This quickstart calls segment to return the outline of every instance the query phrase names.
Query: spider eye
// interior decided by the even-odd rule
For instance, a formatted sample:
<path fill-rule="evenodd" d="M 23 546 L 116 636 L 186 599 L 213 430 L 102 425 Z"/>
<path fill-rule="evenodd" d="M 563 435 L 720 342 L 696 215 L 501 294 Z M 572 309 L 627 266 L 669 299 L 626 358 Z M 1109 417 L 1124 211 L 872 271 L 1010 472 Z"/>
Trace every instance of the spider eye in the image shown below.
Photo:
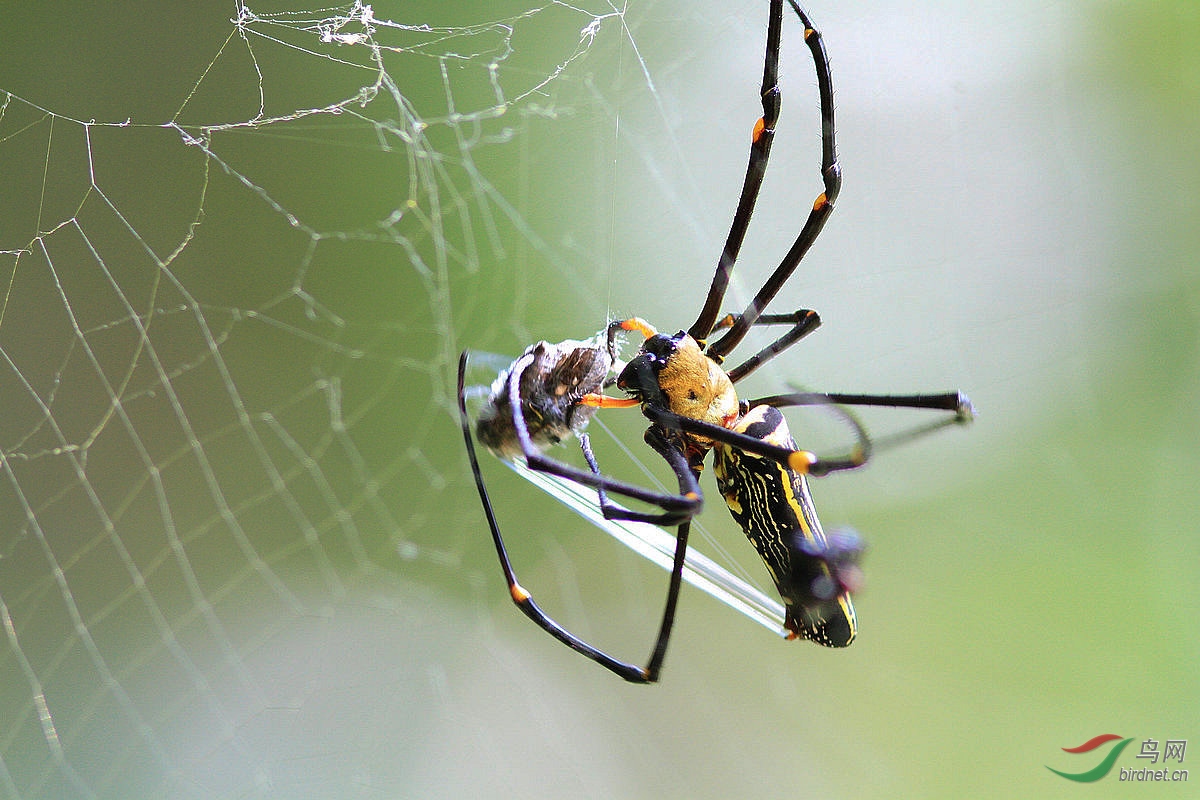
<path fill-rule="evenodd" d="M 681 332 L 672 337 L 659 334 L 646 340 L 639 355 L 645 357 L 647 362 L 653 366 L 656 372 L 662 369 L 675 353 L 681 336 L 686 335 Z"/>
<path fill-rule="evenodd" d="M 619 376 L 617 386 L 632 392 L 638 392 L 646 389 L 648 384 L 657 384 L 657 376 L 676 351 L 676 343 L 672 337 L 656 334 L 645 341 L 637 355 L 630 360 Z"/>

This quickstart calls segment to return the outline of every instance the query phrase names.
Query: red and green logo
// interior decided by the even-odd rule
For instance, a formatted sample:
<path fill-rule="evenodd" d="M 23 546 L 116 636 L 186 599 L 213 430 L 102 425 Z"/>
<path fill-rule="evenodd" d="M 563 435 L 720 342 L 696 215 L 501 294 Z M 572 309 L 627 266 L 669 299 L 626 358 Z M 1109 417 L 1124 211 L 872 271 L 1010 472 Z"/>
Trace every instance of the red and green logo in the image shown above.
<path fill-rule="evenodd" d="M 1106 776 L 1111 770 L 1116 760 L 1124 748 L 1131 742 L 1133 738 L 1126 738 L 1113 734 L 1104 734 L 1095 737 L 1076 747 L 1062 748 L 1066 753 L 1079 754 L 1090 753 L 1115 740 L 1120 740 L 1118 744 L 1111 747 L 1108 752 L 1096 766 L 1086 771 L 1077 773 L 1070 773 L 1058 770 L 1048 766 L 1047 769 L 1062 777 L 1075 782 L 1095 782 Z"/>

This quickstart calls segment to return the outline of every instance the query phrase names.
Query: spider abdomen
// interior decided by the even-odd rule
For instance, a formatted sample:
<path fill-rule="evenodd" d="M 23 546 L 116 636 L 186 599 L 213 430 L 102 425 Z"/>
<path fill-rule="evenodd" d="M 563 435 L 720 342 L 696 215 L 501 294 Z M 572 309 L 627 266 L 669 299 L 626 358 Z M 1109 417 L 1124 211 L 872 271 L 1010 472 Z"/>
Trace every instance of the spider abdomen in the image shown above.
<path fill-rule="evenodd" d="M 847 647 L 856 636 L 856 619 L 852 601 L 840 572 L 843 568 L 850 572 L 858 553 L 857 547 L 831 547 L 816 514 L 805 476 L 769 459 L 717 441 L 714 447 L 714 476 L 733 517 L 762 558 L 787 608 L 785 625 L 793 635 L 830 647 Z M 733 430 L 787 449 L 797 449 L 782 413 L 775 407 L 762 405 L 753 408 L 736 422 Z"/>

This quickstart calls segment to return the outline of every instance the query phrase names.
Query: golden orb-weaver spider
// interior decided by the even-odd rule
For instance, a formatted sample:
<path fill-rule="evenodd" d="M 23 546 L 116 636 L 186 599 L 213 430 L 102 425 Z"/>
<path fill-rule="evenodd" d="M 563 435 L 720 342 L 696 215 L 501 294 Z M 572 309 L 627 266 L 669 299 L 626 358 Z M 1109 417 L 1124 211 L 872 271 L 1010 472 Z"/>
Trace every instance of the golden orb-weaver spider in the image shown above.
<path fill-rule="evenodd" d="M 818 314 L 804 308 L 788 315 L 763 313 L 811 247 L 831 213 L 842 182 L 836 153 L 831 73 L 822 38 L 796 0 L 786 0 L 801 21 L 816 70 L 822 125 L 821 176 L 824 184 L 790 250 L 741 314 L 719 314 L 760 189 L 781 107 L 778 67 L 784 0 L 771 0 L 762 88 L 763 115 L 754 126 L 748 166 L 736 212 L 703 308 L 689 329 L 667 337 L 639 318 L 614 321 L 590 340 L 533 344 L 497 378 L 475 428 L 479 439 L 500 456 L 523 458 L 528 467 L 596 488 L 604 517 L 677 527 L 674 560 L 664 612 L 655 644 L 644 667 L 618 659 L 569 632 L 544 612 L 516 579 L 480 472 L 465 404 L 466 351 L 459 363 L 459 411 L 470 462 L 512 600 L 529 618 L 560 641 L 629 681 L 643 683 L 657 681 L 672 628 L 692 519 L 703 505 L 698 479 L 709 451 L 713 451 L 717 484 L 732 514 L 763 559 L 785 604 L 788 638 L 804 638 L 832 648 L 850 645 L 858 629 L 850 594 L 859 583 L 857 539 L 825 536 L 813 506 L 805 477 L 860 467 L 870 457 L 871 441 L 853 416 L 842 412 L 859 436 L 857 444 L 845 457 L 821 458 L 796 446 L 779 408 L 802 405 L 871 405 L 953 411 L 950 421 L 969 421 L 975 412 L 962 392 L 908 395 L 798 393 L 741 401 L 733 385 L 819 326 Z M 639 406 L 651 423 L 644 440 L 667 462 L 678 481 L 678 493 L 661 493 L 603 475 L 583 428 L 598 408 Z M 720 366 L 753 326 L 788 325 L 785 334 L 729 371 Z M 547 457 L 543 450 L 575 433 L 589 469 L 585 471 Z M 638 332 L 645 338 L 637 354 L 614 378 L 621 332 Z M 608 501 L 611 493 L 656 506 L 657 512 L 631 511 Z M 619 399 L 601 393 L 614 384 L 628 395 Z M 725 331 L 715 343 L 707 342 L 717 331 Z"/>

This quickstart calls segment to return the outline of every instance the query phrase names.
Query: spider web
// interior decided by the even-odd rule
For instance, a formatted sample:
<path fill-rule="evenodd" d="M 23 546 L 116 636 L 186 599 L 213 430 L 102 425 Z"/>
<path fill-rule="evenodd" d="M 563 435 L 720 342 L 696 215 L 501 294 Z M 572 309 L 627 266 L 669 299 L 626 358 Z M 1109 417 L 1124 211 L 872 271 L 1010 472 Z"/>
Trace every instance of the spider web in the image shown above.
<path fill-rule="evenodd" d="M 0 675 L 0 796 L 220 796 L 289 786 L 261 738 L 284 718 L 305 716 L 312 675 L 275 685 L 261 663 L 289 654 L 288 628 L 320 617 L 381 569 L 405 573 L 408 593 L 422 594 L 412 576 L 458 568 L 473 514 L 441 515 L 435 509 L 460 456 L 429 442 L 446 424 L 456 339 L 449 312 L 456 283 L 469 276 L 477 288 L 460 311 L 494 320 L 519 319 L 529 285 L 497 291 L 512 278 L 480 267 L 520 259 L 561 266 L 509 199 L 522 191 L 496 165 L 531 147 L 565 110 L 555 107 L 559 84 L 584 80 L 575 63 L 620 33 L 620 11 L 553 2 L 537 7 L 491 5 L 468 21 L 437 6 L 402 6 L 403 23 L 368 5 L 267 13 L 241 5 L 194 8 L 185 19 L 71 19 L 72 25 L 103 24 L 109 38 L 75 33 L 97 62 L 138 76 L 130 94 L 116 82 L 91 88 L 82 73 L 33 94 L 12 69 L 50 69 L 11 52 L 0 87 L 0 254 L 0 350 L 3 421 L 0 562 Z M 452 528 L 432 534 L 424 529 L 435 514 Z M 47 33 L 44 20 L 26 20 L 31 36 Z"/>

